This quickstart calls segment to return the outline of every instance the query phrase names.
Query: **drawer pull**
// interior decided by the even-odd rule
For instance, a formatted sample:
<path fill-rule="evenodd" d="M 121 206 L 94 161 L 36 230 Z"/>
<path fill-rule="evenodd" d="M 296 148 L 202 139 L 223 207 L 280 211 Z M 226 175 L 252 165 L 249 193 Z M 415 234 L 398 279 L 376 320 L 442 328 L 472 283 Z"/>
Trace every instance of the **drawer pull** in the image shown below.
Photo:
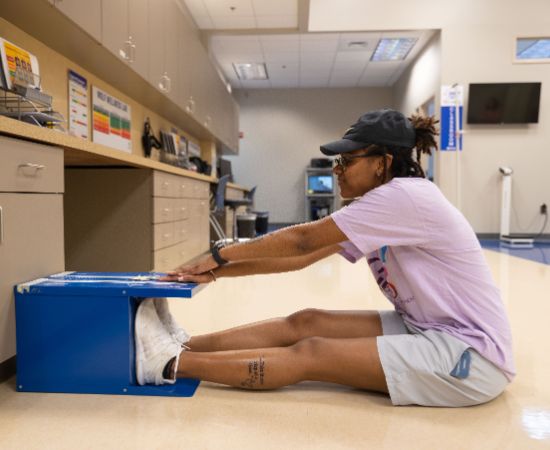
<path fill-rule="evenodd" d="M 45 165 L 32 163 L 22 163 L 24 164 L 19 164 L 18 168 L 23 170 L 24 171 L 26 169 L 30 169 L 34 171 L 32 175 L 36 175 L 39 171 L 45 169 L 46 167 Z"/>
<path fill-rule="evenodd" d="M 165 208 L 164 207 L 163 212 L 168 213 L 170 212 L 170 208 Z"/>

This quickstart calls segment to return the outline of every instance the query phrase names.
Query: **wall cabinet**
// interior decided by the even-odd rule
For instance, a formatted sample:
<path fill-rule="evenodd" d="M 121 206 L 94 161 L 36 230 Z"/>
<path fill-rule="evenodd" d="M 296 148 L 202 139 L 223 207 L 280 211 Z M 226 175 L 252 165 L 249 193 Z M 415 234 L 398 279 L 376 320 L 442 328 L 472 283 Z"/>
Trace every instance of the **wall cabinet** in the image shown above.
<path fill-rule="evenodd" d="M 201 139 L 215 138 L 236 153 L 238 149 L 238 117 L 233 105 L 235 101 L 218 75 L 217 70 L 200 40 L 198 30 L 184 5 L 178 0 L 50 0 L 55 7 L 103 45 L 104 49 L 114 54 L 158 91 L 160 95 L 165 96 L 181 109 L 183 116 L 192 118 L 192 127 L 200 126 Z M 141 103 L 150 101 L 158 107 L 159 102 L 146 93 L 143 98 L 134 98 Z M 125 85 L 115 86 L 125 93 Z M 155 111 L 162 115 L 163 111 Z"/>
<path fill-rule="evenodd" d="M 52 0 L 51 3 L 70 19 L 99 42 L 102 40 L 101 31 L 102 24 L 101 9 L 102 0 Z"/>
<path fill-rule="evenodd" d="M 63 231 L 63 150 L 19 140 L 0 137 L 0 213 L 0 364 L 14 356 L 16 352 L 15 337 L 15 305 L 13 295 L 13 287 L 17 284 L 64 270 Z"/>
<path fill-rule="evenodd" d="M 149 41 L 148 35 L 149 0 L 110 0 L 102 2 L 102 44 L 114 54 L 133 68 L 139 74 L 147 80 L 148 73 Z"/>

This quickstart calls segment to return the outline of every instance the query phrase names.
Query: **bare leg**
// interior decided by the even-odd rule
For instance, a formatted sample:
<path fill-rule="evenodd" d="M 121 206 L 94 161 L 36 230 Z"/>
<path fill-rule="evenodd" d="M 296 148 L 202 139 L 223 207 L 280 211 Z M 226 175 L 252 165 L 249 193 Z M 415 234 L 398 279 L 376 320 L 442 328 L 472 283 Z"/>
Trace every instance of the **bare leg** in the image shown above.
<path fill-rule="evenodd" d="M 387 387 L 377 348 L 376 338 L 329 339 L 316 337 L 305 339 L 289 347 L 209 352 L 183 352 L 180 357 L 177 373 L 177 377 L 194 378 L 247 389 L 273 389 L 306 380 L 332 382 L 363 389 L 373 390 L 387 393 Z"/>
<path fill-rule="evenodd" d="M 309 337 L 320 337 L 340 339 L 347 338 L 373 337 L 383 335 L 379 313 L 375 311 L 331 311 L 312 309 L 305 309 L 285 318 L 277 318 L 241 326 L 227 330 L 198 336 L 193 336 L 187 344 L 193 352 L 206 352 L 230 350 L 283 347 L 289 346 Z"/>

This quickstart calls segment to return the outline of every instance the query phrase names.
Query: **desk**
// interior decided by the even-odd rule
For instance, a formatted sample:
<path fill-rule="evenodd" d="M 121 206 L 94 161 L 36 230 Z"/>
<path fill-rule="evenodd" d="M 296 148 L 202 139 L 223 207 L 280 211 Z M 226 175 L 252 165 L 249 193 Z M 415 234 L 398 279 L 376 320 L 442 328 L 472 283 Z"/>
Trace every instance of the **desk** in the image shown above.
<path fill-rule="evenodd" d="M 112 149 L 51 130 L 45 129 L 0 116 L 0 229 L 2 236 L 0 240 L 0 373 L 0 379 L 13 374 L 15 349 L 15 320 L 12 287 L 19 283 L 65 270 L 134 271 L 168 270 L 207 250 L 209 245 L 208 204 L 209 186 L 217 179 Z M 245 193 L 247 189 L 232 184 L 233 191 Z"/>

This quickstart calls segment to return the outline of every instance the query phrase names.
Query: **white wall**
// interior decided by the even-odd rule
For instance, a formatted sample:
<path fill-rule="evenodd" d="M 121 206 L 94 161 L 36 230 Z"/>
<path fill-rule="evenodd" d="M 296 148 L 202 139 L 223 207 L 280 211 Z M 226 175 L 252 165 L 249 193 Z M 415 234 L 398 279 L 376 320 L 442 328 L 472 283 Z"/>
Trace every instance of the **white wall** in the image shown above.
<path fill-rule="evenodd" d="M 270 223 L 289 223 L 305 221 L 304 172 L 311 158 L 324 157 L 318 148 L 321 144 L 341 138 L 346 129 L 365 111 L 392 106 L 392 91 L 388 88 L 369 89 L 289 89 L 237 91 L 235 96 L 240 106 L 240 129 L 244 134 L 237 157 L 223 157 L 231 160 L 236 183 L 248 186 L 258 185 L 255 197 L 256 210 L 270 211 Z"/>
<path fill-rule="evenodd" d="M 387 14 L 387 4 L 357 0 L 310 0 L 310 31 L 425 29 L 441 29 L 441 84 L 459 83 L 467 87 L 470 82 L 519 82 L 542 81 L 541 106 L 539 124 L 516 126 L 465 126 L 464 145 L 460 163 L 461 209 L 478 233 L 498 233 L 500 204 L 500 179 L 497 168 L 501 165 L 511 165 L 514 170 L 513 202 L 516 213 L 512 218 L 511 227 L 513 232 L 525 231 L 534 232 L 540 229 L 542 218 L 539 214 L 539 206 L 543 203 L 550 205 L 550 178 L 547 174 L 550 161 L 550 64 L 513 64 L 514 38 L 520 36 L 550 36 L 550 0 L 466 0 L 454 1 L 428 0 L 392 0 L 392 14 Z M 455 152 L 440 152 L 436 169 L 438 183 L 449 199 L 457 203 Z M 404 100 L 396 101 L 405 109 L 416 108 L 418 80 L 416 67 L 395 88 L 401 90 Z"/>

